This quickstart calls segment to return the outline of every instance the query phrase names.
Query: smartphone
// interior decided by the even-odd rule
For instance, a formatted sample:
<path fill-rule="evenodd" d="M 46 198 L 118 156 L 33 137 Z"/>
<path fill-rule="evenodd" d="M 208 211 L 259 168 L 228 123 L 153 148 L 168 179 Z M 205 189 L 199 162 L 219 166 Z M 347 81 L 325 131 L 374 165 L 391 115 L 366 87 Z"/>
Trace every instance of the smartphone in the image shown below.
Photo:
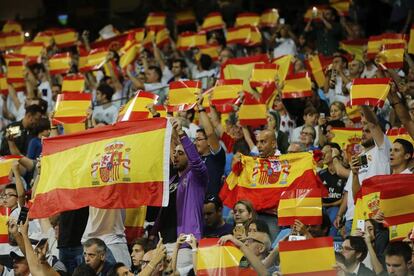
<path fill-rule="evenodd" d="M 367 161 L 367 157 L 365 154 L 358 157 L 358 158 L 360 166 L 366 166 L 368 164 Z"/>
<path fill-rule="evenodd" d="M 318 13 L 318 11 L 317 7 L 313 7 L 312 10 L 312 17 L 315 18 L 317 17 Z"/>
<path fill-rule="evenodd" d="M 48 90 L 46 89 L 42 89 L 42 93 L 43 97 L 47 97 L 47 94 Z"/>
<path fill-rule="evenodd" d="M 285 19 L 284 18 L 280 18 L 279 20 L 279 24 L 284 25 L 285 23 Z"/>
<path fill-rule="evenodd" d="M 20 211 L 17 222 L 18 226 L 21 222 L 25 223 L 26 222 L 29 209 L 28 208 L 23 206 Z"/>
<path fill-rule="evenodd" d="M 191 241 L 191 236 L 192 235 L 189 234 L 185 235 L 185 242 L 187 242 L 187 243 Z"/>
<path fill-rule="evenodd" d="M 358 227 L 361 231 L 365 231 L 365 221 L 360 219 L 358 220 L 357 221 L 357 229 Z"/>
<path fill-rule="evenodd" d="M 305 236 L 295 235 L 289 235 L 288 241 L 293 241 L 304 240 L 306 239 Z"/>
<path fill-rule="evenodd" d="M 323 118 L 321 119 L 325 118 L 325 113 L 320 113 L 320 118 Z"/>

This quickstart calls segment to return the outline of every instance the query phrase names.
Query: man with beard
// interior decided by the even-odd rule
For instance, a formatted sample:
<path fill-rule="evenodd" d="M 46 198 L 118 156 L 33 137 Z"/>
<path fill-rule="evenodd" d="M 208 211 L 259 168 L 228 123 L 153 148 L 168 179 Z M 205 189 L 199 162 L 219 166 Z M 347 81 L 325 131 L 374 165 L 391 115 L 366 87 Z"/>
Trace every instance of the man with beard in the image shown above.
<path fill-rule="evenodd" d="M 344 257 L 344 266 L 339 266 L 341 270 L 342 270 L 348 275 L 367 276 L 376 275 L 361 262 L 366 258 L 368 251 L 367 247 L 362 237 L 355 236 L 351 236 L 346 238 L 342 244 L 342 254 Z"/>
<path fill-rule="evenodd" d="M 390 174 L 390 153 L 391 145 L 388 139 L 381 129 L 375 114 L 369 107 L 363 106 L 362 108 L 364 123 L 362 131 L 361 144 L 365 150 L 358 156 L 353 156 L 351 164 L 351 171 L 344 189 L 344 199 L 341 205 L 334 223 L 335 227 L 339 227 L 344 213 L 346 218 L 345 227 L 346 233 L 348 236 L 351 230 L 355 207 L 354 198 L 360 189 L 363 181 L 364 180 L 375 175 L 383 175 Z"/>

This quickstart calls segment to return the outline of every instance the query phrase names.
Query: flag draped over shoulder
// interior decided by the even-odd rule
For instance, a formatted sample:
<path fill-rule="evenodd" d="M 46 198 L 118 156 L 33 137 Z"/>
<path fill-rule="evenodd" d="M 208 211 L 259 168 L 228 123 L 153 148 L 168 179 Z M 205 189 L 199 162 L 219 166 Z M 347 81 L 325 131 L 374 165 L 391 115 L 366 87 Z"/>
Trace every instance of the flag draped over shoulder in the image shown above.
<path fill-rule="evenodd" d="M 227 178 L 220 192 L 220 196 L 226 206 L 232 207 L 238 200 L 243 199 L 249 200 L 253 203 L 256 210 L 261 210 L 275 208 L 278 206 L 281 194 L 291 185 L 295 185 L 304 189 L 318 187 L 319 180 L 314 172 L 315 166 L 312 154 L 307 152 L 288 154 L 266 158 L 262 158 L 243 155 L 237 169 L 233 169 L 231 173 Z"/>
<path fill-rule="evenodd" d="M 350 92 L 350 101 L 351 105 L 367 105 L 383 107 L 384 103 L 390 89 L 390 79 L 386 78 L 360 79 L 358 78 L 353 80 Z"/>
<path fill-rule="evenodd" d="M 10 179 L 9 178 L 9 174 L 11 170 L 13 163 L 21 158 L 22 158 L 22 156 L 16 155 L 8 155 L 6 156 L 1 156 L 0 159 L 0 185 L 3 185 L 11 183 Z"/>
<path fill-rule="evenodd" d="M 131 122 L 122 122 L 74 134 L 61 136 L 45 139 L 42 154 L 42 171 L 32 206 L 29 214 L 31 218 L 47 217 L 68 210 L 78 209 L 85 206 L 91 206 L 99 208 L 136 208 L 140 206 L 168 206 L 169 168 L 169 158 L 171 134 L 171 125 L 167 119 L 161 118 L 155 118 Z"/>
<path fill-rule="evenodd" d="M 146 106 L 150 104 L 154 104 L 157 102 L 158 96 L 152 93 L 143 91 L 138 91 L 136 95 L 131 99 L 128 102 L 120 111 L 118 117 L 118 121 L 131 121 L 141 119 L 145 119 L 149 118 L 150 113 L 146 107 Z"/>
<path fill-rule="evenodd" d="M 208 238 L 206 239 L 202 239 L 199 241 L 199 245 L 197 253 L 197 275 L 209 276 L 218 275 L 228 276 L 233 275 L 239 275 L 240 270 L 239 266 L 241 258 L 243 257 L 243 253 L 232 243 L 228 242 L 221 247 L 218 243 L 219 238 Z"/>
<path fill-rule="evenodd" d="M 319 238 L 315 238 L 306 240 L 294 241 L 281 241 L 279 245 L 280 259 L 280 265 L 282 274 L 284 275 L 307 276 L 305 275 L 337 276 L 335 268 L 334 270 L 335 260 L 335 252 L 333 246 L 333 241 L 332 237 L 323 237 Z"/>

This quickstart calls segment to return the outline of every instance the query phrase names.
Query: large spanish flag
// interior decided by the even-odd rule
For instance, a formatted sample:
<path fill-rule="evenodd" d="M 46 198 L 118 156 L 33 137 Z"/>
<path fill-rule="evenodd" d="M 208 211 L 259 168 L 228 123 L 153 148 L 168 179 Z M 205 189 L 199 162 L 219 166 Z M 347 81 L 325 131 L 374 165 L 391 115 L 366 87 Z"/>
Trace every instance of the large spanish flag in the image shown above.
<path fill-rule="evenodd" d="M 243 256 L 243 254 L 233 243 L 229 242 L 225 243 L 222 247 L 218 243 L 219 238 L 205 238 L 207 239 L 200 239 L 197 254 L 197 275 L 209 276 L 216 275 L 230 276 L 231 275 L 239 275 L 240 271 L 239 267 L 240 261 Z"/>
<path fill-rule="evenodd" d="M 125 233 L 127 241 L 128 244 L 132 244 L 134 240 L 140 237 L 144 234 L 144 226 L 146 215 L 147 207 L 145 206 L 140 206 L 142 207 L 134 208 L 130 208 L 126 209 L 125 226 Z"/>
<path fill-rule="evenodd" d="M 177 25 L 183 25 L 192 24 L 196 22 L 196 18 L 194 13 L 193 10 L 185 10 L 176 13 L 176 19 L 175 21 Z"/>
<path fill-rule="evenodd" d="M 40 56 L 42 51 L 44 48 L 44 44 L 41 42 L 31 42 L 23 45 L 23 46 L 21 49 L 21 54 L 26 56 L 30 61 L 36 61 L 39 56 Z"/>
<path fill-rule="evenodd" d="M 14 162 L 19 160 L 23 156 L 15 155 L 8 155 L 6 156 L 1 156 L 0 159 L 0 185 L 3 185 L 11 183 L 10 179 L 9 178 L 9 174 L 11 170 L 11 168 Z"/>
<path fill-rule="evenodd" d="M 240 108 L 238 112 L 238 117 L 240 125 L 245 126 L 259 126 L 267 124 L 267 106 L 265 102 L 263 102 L 259 99 L 254 98 L 251 94 L 246 93 L 244 101 Z"/>
<path fill-rule="evenodd" d="M 362 60 L 363 60 L 364 51 L 366 47 L 367 43 L 367 40 L 365 39 L 356 39 L 354 40 L 342 40 L 340 43 L 340 48 L 344 50 L 350 54 L 354 55 L 355 59 Z"/>
<path fill-rule="evenodd" d="M 59 48 L 69 47 L 75 45 L 75 44 L 78 39 L 78 35 L 76 31 L 72 29 L 68 28 L 68 29 L 57 30 L 53 32 L 53 38 L 56 44 Z"/>
<path fill-rule="evenodd" d="M 49 60 L 49 71 L 51 75 L 61 74 L 65 74 L 70 70 L 70 66 L 71 60 L 69 53 L 68 52 L 66 53 L 62 53 L 53 55 Z"/>
<path fill-rule="evenodd" d="M 213 13 L 209 13 L 204 19 L 201 29 L 205 31 L 210 31 L 219 29 L 223 29 L 225 25 L 221 15 L 219 12 L 211 12 Z"/>
<path fill-rule="evenodd" d="M 292 72 L 293 70 L 293 63 L 292 65 L 293 56 L 291 55 L 284 55 L 282 56 L 272 60 L 272 64 L 273 63 L 278 65 L 277 75 L 278 79 L 278 84 L 279 84 L 285 80 L 288 74 Z"/>
<path fill-rule="evenodd" d="M 282 98 L 287 99 L 297 98 L 308 97 L 312 96 L 313 92 L 312 91 L 312 87 L 311 80 L 308 73 L 306 72 L 302 72 L 304 73 L 299 73 L 292 75 L 288 75 L 285 80 L 284 85 L 282 92 Z"/>
<path fill-rule="evenodd" d="M 214 106 L 219 105 L 234 104 L 238 97 L 239 97 L 239 93 L 243 91 L 243 81 L 239 79 L 220 79 L 222 80 L 217 80 L 215 87 L 213 87 L 212 93 L 212 97 L 211 101 Z"/>
<path fill-rule="evenodd" d="M 150 30 L 157 31 L 165 27 L 166 14 L 163 12 L 151 12 L 147 17 L 145 23 L 145 27 L 149 29 Z"/>
<path fill-rule="evenodd" d="M 353 80 L 350 92 L 350 101 L 351 105 L 367 105 L 383 107 L 384 103 L 390 89 L 390 83 L 391 79 L 387 78 L 360 79 L 358 78 Z"/>
<path fill-rule="evenodd" d="M 306 240 L 294 241 L 282 241 L 279 243 L 280 263 L 281 271 L 283 275 L 308 276 L 306 275 L 313 276 L 317 275 L 320 276 L 336 276 L 337 274 L 334 268 L 336 263 L 335 258 L 335 252 L 333 246 L 333 241 L 332 237 L 321 237 Z"/>
<path fill-rule="evenodd" d="M 414 147 L 414 141 L 408 133 L 406 129 L 404 128 L 396 128 L 392 129 L 388 129 L 386 134 L 392 144 L 398 138 L 406 140 L 412 143 Z"/>
<path fill-rule="evenodd" d="M 271 157 L 267 159 L 249 156 L 242 156 L 241 161 L 233 170 L 226 180 L 220 193 L 220 195 L 225 205 L 232 208 L 237 201 L 241 199 L 245 199 L 249 200 L 253 203 L 256 210 L 263 210 L 277 207 L 279 203 L 280 197 L 283 191 L 287 190 L 289 186 L 296 185 L 305 189 L 317 187 L 320 181 L 314 172 L 315 166 L 312 153 L 307 152 L 295 153 Z"/>
<path fill-rule="evenodd" d="M 119 122 L 114 125 L 110 125 L 85 131 L 75 134 L 52 137 L 44 140 L 42 155 L 42 173 L 36 191 L 33 204 L 29 214 L 31 218 L 37 218 L 48 217 L 63 211 L 77 209 L 86 206 L 91 206 L 99 208 L 136 208 L 140 206 L 168 206 L 170 140 L 171 142 L 171 125 L 167 119 L 161 118 L 150 119 L 131 122 Z"/>
<path fill-rule="evenodd" d="M 67 75 L 63 78 L 62 85 L 62 93 L 71 93 L 73 92 L 78 93 L 82 93 L 84 90 L 85 83 L 85 79 L 84 75 L 80 74 L 75 74 L 71 75 Z"/>
<path fill-rule="evenodd" d="M 8 61 L 7 72 L 7 79 L 8 83 L 20 83 L 24 82 L 24 69 L 25 71 L 24 65 L 22 61 L 10 61 L 9 63 Z"/>
<path fill-rule="evenodd" d="M 58 95 L 57 100 L 55 107 L 55 111 L 54 115 L 53 120 L 55 124 L 75 124 L 83 123 L 85 120 L 87 115 L 87 111 L 91 104 L 92 95 L 88 93 L 64 93 Z"/>
<path fill-rule="evenodd" d="M 383 47 L 382 51 L 378 54 L 378 59 L 379 63 L 383 64 L 386 68 L 395 69 L 399 69 L 403 67 L 405 44 L 403 43 L 397 43 L 393 44 L 384 44 Z"/>
<path fill-rule="evenodd" d="M 260 19 L 259 25 L 262 27 L 273 27 L 277 25 L 278 24 L 279 14 L 277 9 L 269 9 L 267 10 L 266 10 L 261 14 Z"/>
<path fill-rule="evenodd" d="M 193 108 L 196 102 L 196 96 L 201 90 L 201 81 L 196 81 L 188 80 L 186 81 L 175 81 L 170 83 L 169 88 L 169 97 L 168 110 L 169 112 L 189 110 L 189 109 Z"/>
<path fill-rule="evenodd" d="M 24 37 L 23 32 L 13 32 L 15 31 L 8 33 L 5 34 L 5 47 L 8 48 L 20 48 L 24 43 Z"/>
<path fill-rule="evenodd" d="M 408 47 L 408 49 L 407 50 L 409 54 L 414 54 L 414 24 L 411 26 L 410 33 Z"/>
<path fill-rule="evenodd" d="M 260 64 L 255 64 L 252 71 L 252 75 L 250 81 L 250 85 L 253 87 L 261 86 L 264 83 L 275 82 L 278 70 L 278 65 L 273 63 L 262 64 L 258 63 Z"/>
<path fill-rule="evenodd" d="M 193 32 L 186 32 L 182 33 L 178 36 L 177 47 L 178 50 L 183 51 L 189 50 L 189 49 L 198 47 L 203 46 L 207 44 L 207 40 L 206 33 L 204 32 L 195 33 Z"/>
<path fill-rule="evenodd" d="M 150 117 L 150 113 L 146 107 L 146 106 L 150 104 L 154 104 L 157 102 L 158 96 L 152 93 L 143 91 L 138 91 L 136 95 L 131 99 L 128 102 L 120 111 L 118 117 L 118 121 L 132 121 L 140 119 L 146 119 Z"/>
<path fill-rule="evenodd" d="M 237 15 L 235 25 L 237 27 L 248 25 L 249 26 L 258 26 L 260 21 L 260 18 L 258 14 L 250 12 L 245 12 Z"/>

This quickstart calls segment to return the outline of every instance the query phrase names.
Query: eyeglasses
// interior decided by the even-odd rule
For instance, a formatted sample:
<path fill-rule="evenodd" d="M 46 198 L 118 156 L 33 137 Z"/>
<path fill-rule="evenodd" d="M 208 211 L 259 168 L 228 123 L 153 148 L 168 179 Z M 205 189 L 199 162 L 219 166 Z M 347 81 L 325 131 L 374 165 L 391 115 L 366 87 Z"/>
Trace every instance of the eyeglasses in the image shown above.
<path fill-rule="evenodd" d="M 0 196 L 0 198 L 5 199 L 3 198 L 7 198 L 7 199 L 11 197 L 17 197 L 17 195 L 15 194 L 4 194 Z"/>
<path fill-rule="evenodd" d="M 313 133 L 303 132 L 304 131 L 300 132 L 301 135 L 312 136 L 313 136 Z"/>

